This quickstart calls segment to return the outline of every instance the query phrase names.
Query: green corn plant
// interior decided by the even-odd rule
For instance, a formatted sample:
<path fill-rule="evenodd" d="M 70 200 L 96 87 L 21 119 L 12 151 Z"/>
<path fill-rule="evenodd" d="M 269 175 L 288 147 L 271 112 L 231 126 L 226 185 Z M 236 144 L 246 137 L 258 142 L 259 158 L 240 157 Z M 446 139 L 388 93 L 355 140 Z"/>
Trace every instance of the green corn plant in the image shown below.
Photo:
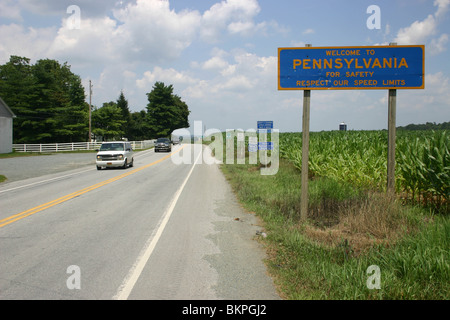
<path fill-rule="evenodd" d="M 310 137 L 309 170 L 312 176 L 325 176 L 360 187 L 384 190 L 386 182 L 387 162 L 387 131 L 349 131 L 345 132 L 333 131 L 331 132 L 311 132 Z M 430 201 L 436 204 L 449 202 L 449 184 L 450 176 L 449 172 L 450 160 L 448 132 L 444 131 L 436 132 L 410 132 L 399 131 L 396 146 L 396 169 L 397 191 L 406 193 L 407 198 L 414 202 Z M 290 160 L 301 170 L 302 133 L 282 133 L 280 137 L 280 156 Z"/>

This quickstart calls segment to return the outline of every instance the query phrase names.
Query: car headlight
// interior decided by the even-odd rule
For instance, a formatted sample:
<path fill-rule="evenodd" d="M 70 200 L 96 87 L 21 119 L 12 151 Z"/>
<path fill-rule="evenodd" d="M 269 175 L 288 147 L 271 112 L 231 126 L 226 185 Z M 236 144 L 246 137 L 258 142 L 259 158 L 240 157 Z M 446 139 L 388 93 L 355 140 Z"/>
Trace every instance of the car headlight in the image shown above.
<path fill-rule="evenodd" d="M 119 155 L 118 158 L 118 160 L 123 160 L 124 156 L 123 155 Z"/>
<path fill-rule="evenodd" d="M 97 160 L 101 160 L 103 158 L 99 155 L 97 155 Z"/>

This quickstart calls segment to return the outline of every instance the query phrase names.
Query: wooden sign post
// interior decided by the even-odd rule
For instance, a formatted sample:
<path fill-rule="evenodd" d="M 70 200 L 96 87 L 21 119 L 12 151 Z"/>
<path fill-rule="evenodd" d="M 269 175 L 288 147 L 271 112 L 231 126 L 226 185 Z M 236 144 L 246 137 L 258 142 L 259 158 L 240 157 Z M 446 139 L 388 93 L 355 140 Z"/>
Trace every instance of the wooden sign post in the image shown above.
<path fill-rule="evenodd" d="M 309 140 L 309 130 L 311 90 L 336 90 L 375 89 L 388 89 L 389 102 L 388 107 L 388 138 L 387 193 L 395 193 L 395 157 L 396 123 L 396 103 L 397 89 L 424 89 L 424 76 L 425 46 L 419 45 L 397 46 L 394 42 L 387 46 L 373 46 L 323 47 L 313 47 L 309 44 L 302 48 L 278 48 L 278 90 L 303 90 L 302 149 L 301 198 L 301 220 L 307 219 L 308 203 Z"/>
<path fill-rule="evenodd" d="M 301 220 L 306 220 L 307 216 L 308 208 L 308 183 L 309 161 L 309 134 L 310 114 L 310 110 L 311 90 L 304 90 L 303 107 L 302 132 L 302 158 L 301 181 Z"/>
<path fill-rule="evenodd" d="M 388 139 L 387 162 L 387 192 L 392 194 L 395 193 L 395 158 L 396 136 L 396 107 L 397 89 L 389 89 L 388 92 Z M 390 43 L 391 47 L 397 45 L 396 43 Z"/>

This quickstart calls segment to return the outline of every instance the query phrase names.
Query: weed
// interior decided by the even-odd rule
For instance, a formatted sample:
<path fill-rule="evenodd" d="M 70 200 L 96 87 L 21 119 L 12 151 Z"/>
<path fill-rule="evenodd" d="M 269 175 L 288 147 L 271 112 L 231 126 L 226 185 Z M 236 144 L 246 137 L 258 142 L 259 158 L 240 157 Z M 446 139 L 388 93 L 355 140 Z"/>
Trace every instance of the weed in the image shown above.
<path fill-rule="evenodd" d="M 450 219 L 444 215 L 434 215 L 418 207 L 403 206 L 395 197 L 391 197 L 382 192 L 356 188 L 347 183 L 326 177 L 316 177 L 309 183 L 310 205 L 310 215 L 306 222 L 300 223 L 300 171 L 289 161 L 280 158 L 280 168 L 275 176 L 261 176 L 256 165 L 222 165 L 222 169 L 245 208 L 259 215 L 265 223 L 267 238 L 260 239 L 266 243 L 269 255 L 268 267 L 279 288 L 281 296 L 288 299 L 449 299 L 450 286 L 449 263 L 450 251 Z M 378 265 L 381 271 L 381 289 L 367 289 L 367 268 L 372 265 Z"/>

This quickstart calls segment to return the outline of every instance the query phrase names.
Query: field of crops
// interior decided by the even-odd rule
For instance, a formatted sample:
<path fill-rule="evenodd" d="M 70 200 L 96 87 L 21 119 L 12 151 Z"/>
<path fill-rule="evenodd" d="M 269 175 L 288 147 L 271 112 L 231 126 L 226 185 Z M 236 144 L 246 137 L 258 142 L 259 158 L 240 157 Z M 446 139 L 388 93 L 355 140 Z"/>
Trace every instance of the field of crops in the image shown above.
<path fill-rule="evenodd" d="M 387 163 L 387 131 L 333 131 L 329 132 L 310 132 L 309 174 L 313 177 L 318 176 L 324 176 L 348 183 L 360 188 L 382 190 L 386 189 Z M 404 199 L 411 202 L 424 204 L 442 210 L 448 210 L 450 190 L 450 138 L 447 130 L 431 131 L 414 131 L 398 130 L 396 142 L 396 191 Z M 280 156 L 291 160 L 301 170 L 302 133 L 281 133 L 280 138 Z"/>

